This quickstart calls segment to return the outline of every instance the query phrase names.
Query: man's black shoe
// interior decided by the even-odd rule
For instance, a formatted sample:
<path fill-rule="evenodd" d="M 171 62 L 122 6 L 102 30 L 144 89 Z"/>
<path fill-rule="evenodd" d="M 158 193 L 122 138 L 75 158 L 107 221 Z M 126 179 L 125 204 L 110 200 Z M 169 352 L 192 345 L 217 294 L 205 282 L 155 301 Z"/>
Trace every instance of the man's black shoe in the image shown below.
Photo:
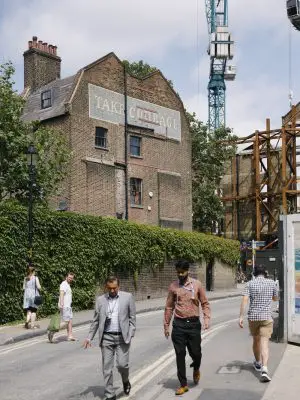
<path fill-rule="evenodd" d="M 114 397 L 106 398 L 104 399 L 106 400 L 116 400 L 116 396 L 112 396 Z"/>
<path fill-rule="evenodd" d="M 128 395 L 130 394 L 131 386 L 131 385 L 129 381 L 127 382 L 123 382 L 123 386 L 124 392 L 127 396 Z"/>

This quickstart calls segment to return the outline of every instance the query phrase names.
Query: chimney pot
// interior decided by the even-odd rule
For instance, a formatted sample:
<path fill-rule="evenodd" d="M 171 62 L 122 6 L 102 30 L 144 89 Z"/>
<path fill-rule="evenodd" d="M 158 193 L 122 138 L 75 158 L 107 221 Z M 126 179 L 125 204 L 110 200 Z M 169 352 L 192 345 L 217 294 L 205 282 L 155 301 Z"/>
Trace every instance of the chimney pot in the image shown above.
<path fill-rule="evenodd" d="M 48 52 L 48 47 L 46 42 L 43 42 L 43 50 L 46 52 Z"/>
<path fill-rule="evenodd" d="M 40 39 L 38 42 L 38 49 L 42 50 L 43 49 L 42 45 L 42 41 Z"/>
<path fill-rule="evenodd" d="M 32 43 L 33 45 L 32 41 L 28 41 L 28 48 L 31 49 L 32 47 Z"/>
<path fill-rule="evenodd" d="M 57 46 L 53 46 L 53 50 L 54 50 L 53 54 L 56 55 L 57 55 Z"/>
<path fill-rule="evenodd" d="M 33 36 L 33 40 L 32 38 L 33 43 L 32 47 L 37 48 L 37 37 L 35 36 Z"/>

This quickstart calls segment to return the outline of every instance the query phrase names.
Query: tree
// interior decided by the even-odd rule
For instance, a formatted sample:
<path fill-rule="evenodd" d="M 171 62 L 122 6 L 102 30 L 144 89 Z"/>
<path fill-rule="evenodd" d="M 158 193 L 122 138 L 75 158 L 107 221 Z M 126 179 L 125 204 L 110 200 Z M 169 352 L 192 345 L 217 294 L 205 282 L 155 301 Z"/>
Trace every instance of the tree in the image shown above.
<path fill-rule="evenodd" d="M 59 131 L 42 126 L 37 122 L 25 123 L 22 119 L 22 115 L 25 102 L 23 98 L 17 94 L 13 88 L 14 82 L 11 80 L 15 71 L 11 63 L 0 65 L 0 201 L 10 198 L 15 198 L 21 201 L 26 201 L 28 194 L 28 183 L 29 177 L 26 156 L 26 151 L 30 143 L 36 147 L 38 154 L 35 179 L 34 194 L 36 199 L 46 198 L 50 195 L 56 192 L 58 184 L 65 176 L 66 170 L 70 156 L 65 137 Z"/>
<path fill-rule="evenodd" d="M 192 186 L 193 208 L 193 226 L 195 230 L 212 232 L 215 225 L 220 223 L 224 215 L 224 209 L 218 193 L 222 176 L 225 170 L 226 164 L 235 153 L 234 137 L 225 129 L 219 129 L 213 132 L 209 132 L 206 125 L 196 119 L 195 113 L 186 113 L 189 122 L 192 139 Z"/>
<path fill-rule="evenodd" d="M 158 70 L 156 67 L 153 67 L 141 60 L 137 62 L 132 62 L 131 64 L 128 60 L 124 60 L 123 63 L 125 66 L 125 70 L 132 75 L 138 78 L 142 79 L 148 75 Z"/>
<path fill-rule="evenodd" d="M 125 67 L 125 70 L 130 74 L 138 78 L 142 79 L 149 75 L 150 74 L 159 70 L 155 67 L 151 66 L 147 63 L 141 60 L 137 62 L 131 62 L 131 64 L 128 60 L 124 60 L 123 63 Z M 171 87 L 173 88 L 173 83 L 171 80 L 167 80 Z"/>

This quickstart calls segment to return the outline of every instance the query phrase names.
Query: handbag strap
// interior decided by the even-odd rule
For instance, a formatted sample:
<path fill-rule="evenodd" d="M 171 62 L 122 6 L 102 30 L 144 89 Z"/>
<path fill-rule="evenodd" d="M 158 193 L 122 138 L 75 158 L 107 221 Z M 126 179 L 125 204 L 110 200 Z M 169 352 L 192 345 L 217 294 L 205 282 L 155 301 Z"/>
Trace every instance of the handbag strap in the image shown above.
<path fill-rule="evenodd" d="M 35 281 L 35 297 L 36 295 L 37 289 L 36 280 L 36 276 L 34 277 Z"/>

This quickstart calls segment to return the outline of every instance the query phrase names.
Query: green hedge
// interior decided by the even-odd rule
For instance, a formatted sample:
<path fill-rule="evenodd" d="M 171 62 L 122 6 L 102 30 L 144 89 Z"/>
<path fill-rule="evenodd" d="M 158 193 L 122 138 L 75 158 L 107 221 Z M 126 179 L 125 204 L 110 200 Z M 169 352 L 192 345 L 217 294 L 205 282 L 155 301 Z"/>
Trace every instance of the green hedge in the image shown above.
<path fill-rule="evenodd" d="M 113 218 L 95 217 L 66 212 L 55 212 L 40 208 L 34 210 L 34 233 L 33 260 L 42 284 L 45 301 L 39 312 L 39 316 L 46 316 L 56 311 L 58 296 L 58 288 L 67 271 L 73 271 L 76 275 L 74 287 L 74 301 L 73 305 L 75 310 L 87 309 L 93 306 L 96 287 L 111 270 L 137 274 L 145 265 L 160 266 L 167 260 L 186 258 L 191 261 L 217 258 L 230 265 L 235 266 L 239 257 L 239 246 L 238 242 L 199 233 L 193 233 L 142 225 Z M 22 284 L 26 269 L 28 226 L 27 209 L 15 203 L 0 204 L 0 278 L 1 282 L 0 301 L 0 324 L 20 319 L 23 315 L 22 306 Z"/>

